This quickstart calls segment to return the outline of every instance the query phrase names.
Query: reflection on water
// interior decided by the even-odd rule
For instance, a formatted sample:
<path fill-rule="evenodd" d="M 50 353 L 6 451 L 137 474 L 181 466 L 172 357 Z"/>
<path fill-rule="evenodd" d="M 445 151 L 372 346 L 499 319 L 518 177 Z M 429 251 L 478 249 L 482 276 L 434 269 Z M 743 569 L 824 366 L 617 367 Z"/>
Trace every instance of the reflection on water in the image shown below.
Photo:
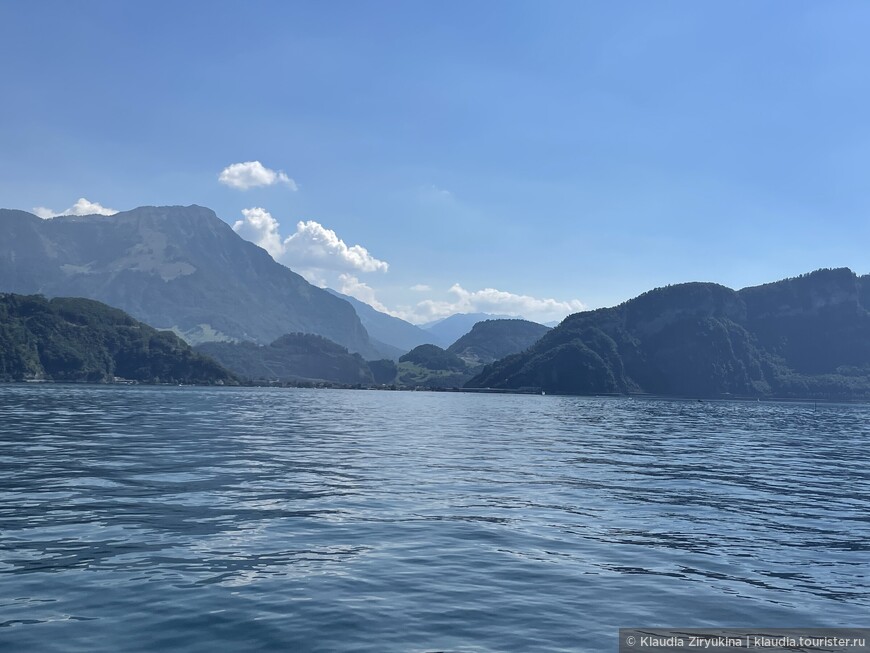
<path fill-rule="evenodd" d="M 870 602 L 870 472 L 867 461 L 870 408 L 863 406 L 790 404 L 346 391 L 48 386 L 0 386 L 0 649 L 49 651 L 614 651 L 619 626 L 865 626 Z"/>

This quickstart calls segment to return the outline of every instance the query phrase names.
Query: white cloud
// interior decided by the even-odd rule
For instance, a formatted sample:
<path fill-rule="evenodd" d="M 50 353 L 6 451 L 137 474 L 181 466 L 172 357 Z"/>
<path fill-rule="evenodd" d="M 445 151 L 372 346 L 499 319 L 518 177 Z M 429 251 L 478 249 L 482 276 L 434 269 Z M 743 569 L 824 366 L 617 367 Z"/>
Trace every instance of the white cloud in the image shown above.
<path fill-rule="evenodd" d="M 339 275 L 337 285 L 331 285 L 342 293 L 356 298 L 385 313 L 419 324 L 450 316 L 457 313 L 488 313 L 514 316 L 540 322 L 559 321 L 569 314 L 583 310 L 587 307 L 578 300 L 569 300 L 563 301 L 547 298 L 539 298 L 488 288 L 476 291 L 469 291 L 455 283 L 447 292 L 453 297 L 447 301 L 427 300 L 419 302 L 414 307 L 402 306 L 392 310 L 377 298 L 375 289 L 350 274 L 343 273 Z"/>
<path fill-rule="evenodd" d="M 403 311 L 403 318 L 419 323 L 438 319 L 457 313 L 471 313 L 480 312 L 510 315 L 538 321 L 549 321 L 563 318 L 567 315 L 584 309 L 585 305 L 577 299 L 564 301 L 548 298 L 538 298 L 490 288 L 474 291 L 467 290 L 457 283 L 449 289 L 452 299 L 447 301 L 429 300 L 420 301 L 411 311 Z"/>
<path fill-rule="evenodd" d="M 297 222 L 295 233 L 282 238 L 279 222 L 264 208 L 254 207 L 242 210 L 244 218 L 234 223 L 233 229 L 244 238 L 266 249 L 274 259 L 301 274 L 310 282 L 320 287 L 329 286 L 369 304 L 378 310 L 415 323 L 422 323 L 460 313 L 473 313 L 478 312 L 511 315 L 541 322 L 560 320 L 569 314 L 586 309 L 581 301 L 534 297 L 491 288 L 471 291 L 457 283 L 448 289 L 448 298 L 444 300 L 426 299 L 413 306 L 401 306 L 392 310 L 378 300 L 375 289 L 358 278 L 359 273 L 388 272 L 389 264 L 372 256 L 365 247 L 358 245 L 349 246 L 332 230 L 313 220 Z M 431 286 L 417 283 L 409 289 L 415 292 L 431 292 Z"/>
<path fill-rule="evenodd" d="M 293 264 L 303 268 L 315 268 L 363 272 L 387 272 L 389 264 L 372 256 L 365 247 L 358 245 L 349 246 L 332 231 L 314 220 L 297 222 L 296 232 L 285 239 L 283 245 L 284 249 L 283 256 L 288 265 Z"/>
<path fill-rule="evenodd" d="M 374 289 L 354 276 L 343 272 L 339 277 L 340 284 L 338 288 L 339 292 L 353 297 L 371 306 L 377 310 L 385 313 L 392 314 L 392 311 L 377 299 Z"/>
<path fill-rule="evenodd" d="M 74 216 L 91 215 L 95 214 L 99 215 L 110 216 L 119 212 L 118 210 L 106 207 L 96 202 L 92 202 L 84 198 L 79 198 L 72 207 L 68 208 L 61 212 L 56 212 L 46 207 L 39 206 L 32 209 L 33 213 L 39 217 L 44 219 L 48 219 L 61 216 Z"/>
<path fill-rule="evenodd" d="M 243 238 L 263 248 L 276 260 L 283 254 L 283 245 L 279 231 L 280 226 L 277 220 L 270 215 L 264 208 L 254 207 L 241 210 L 245 220 L 236 221 L 233 225 L 233 229 Z"/>
<path fill-rule="evenodd" d="M 250 161 L 241 163 L 234 163 L 222 170 L 218 178 L 220 183 L 235 189 L 246 190 L 250 188 L 276 185 L 278 184 L 285 185 L 293 191 L 299 190 L 296 182 L 282 171 L 275 171 L 264 166 L 258 161 Z"/>
<path fill-rule="evenodd" d="M 312 281 L 322 285 L 329 272 L 336 273 L 387 272 L 389 264 L 372 256 L 365 247 L 358 245 L 349 246 L 332 230 L 313 220 L 298 222 L 294 233 L 285 238 L 280 235 L 280 223 L 263 208 L 256 207 L 242 210 L 244 219 L 234 223 L 233 229 L 244 238 L 266 249 L 275 260 L 293 269 Z"/>

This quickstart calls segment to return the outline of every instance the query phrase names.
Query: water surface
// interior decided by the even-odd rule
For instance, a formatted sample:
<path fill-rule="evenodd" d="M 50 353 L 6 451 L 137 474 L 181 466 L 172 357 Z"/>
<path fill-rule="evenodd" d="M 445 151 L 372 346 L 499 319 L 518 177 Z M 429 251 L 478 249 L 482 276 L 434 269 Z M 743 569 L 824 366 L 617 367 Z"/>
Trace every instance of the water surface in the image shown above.
<path fill-rule="evenodd" d="M 591 651 L 615 650 L 619 626 L 866 626 L 870 607 L 870 471 L 867 464 L 870 410 L 867 406 L 719 402 L 325 390 L 41 386 L 0 386 L 0 650 L 43 651 Z"/>

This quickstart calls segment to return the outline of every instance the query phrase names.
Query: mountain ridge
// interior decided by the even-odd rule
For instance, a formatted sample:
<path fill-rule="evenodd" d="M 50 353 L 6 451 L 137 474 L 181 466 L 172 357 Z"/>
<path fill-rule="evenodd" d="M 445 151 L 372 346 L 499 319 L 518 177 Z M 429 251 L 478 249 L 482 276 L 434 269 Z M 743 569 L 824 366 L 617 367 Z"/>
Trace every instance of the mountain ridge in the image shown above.
<path fill-rule="evenodd" d="M 437 338 L 440 342 L 432 343 L 446 348 L 471 330 L 476 323 L 487 320 L 496 319 L 511 319 L 515 316 L 483 313 L 455 313 L 449 316 L 421 325 L 421 328 L 430 333 L 432 337 Z"/>
<path fill-rule="evenodd" d="M 326 287 L 327 291 L 351 304 L 376 347 L 380 342 L 396 349 L 399 353 L 384 351 L 392 357 L 397 357 L 421 344 L 431 344 L 432 335 L 423 329 L 406 321 L 378 310 L 363 301 Z"/>
<path fill-rule="evenodd" d="M 582 394 L 642 392 L 685 396 L 754 396 L 870 398 L 870 277 L 860 277 L 847 268 L 820 270 L 798 277 L 735 291 L 719 284 L 693 282 L 652 290 L 615 307 L 572 314 L 525 353 L 510 356 L 488 366 L 466 384 L 470 387 L 516 388 L 535 387 L 550 393 Z"/>
<path fill-rule="evenodd" d="M 332 383 L 372 385 L 374 378 L 365 360 L 358 354 L 352 354 L 345 348 L 321 336 L 311 334 L 295 333 L 283 335 L 268 345 L 259 345 L 249 342 L 236 343 L 216 342 L 204 343 L 197 346 L 196 350 L 211 357 L 242 378 L 251 381 L 320 381 Z"/>
<path fill-rule="evenodd" d="M 534 322 L 517 318 L 495 319 L 477 322 L 471 330 L 448 347 L 447 351 L 458 356 L 472 367 L 493 362 L 509 355 L 521 352 L 531 346 L 548 332 L 550 328 Z"/>
<path fill-rule="evenodd" d="M 80 298 L 46 298 L 40 295 L 23 295 L 0 292 L 0 381 L 42 380 L 97 383 L 114 382 L 116 378 L 147 383 L 235 383 L 236 379 L 215 361 L 192 351 L 189 345 L 170 332 L 161 332 L 134 319 L 122 311 L 93 300 Z"/>
<path fill-rule="evenodd" d="M 208 339 L 247 340 L 268 344 L 285 333 L 294 331 L 319 334 L 368 357 L 381 358 L 350 303 L 312 285 L 290 269 L 274 261 L 265 250 L 241 238 L 209 208 L 193 205 L 163 207 L 145 206 L 111 215 L 66 216 L 45 220 L 24 211 L 0 209 L 0 291 L 87 297 L 121 308 L 138 319 L 159 328 L 173 329 L 192 342 Z"/>

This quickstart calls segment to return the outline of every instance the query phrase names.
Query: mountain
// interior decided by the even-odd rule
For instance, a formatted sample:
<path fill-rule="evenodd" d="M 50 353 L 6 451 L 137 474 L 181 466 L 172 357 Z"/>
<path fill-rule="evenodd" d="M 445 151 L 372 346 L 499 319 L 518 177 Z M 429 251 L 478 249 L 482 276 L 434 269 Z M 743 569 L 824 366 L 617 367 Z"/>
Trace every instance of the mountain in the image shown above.
<path fill-rule="evenodd" d="M 262 346 L 249 342 L 234 343 L 222 342 L 209 342 L 197 346 L 197 351 L 212 357 L 243 379 L 252 380 L 287 381 L 314 380 L 345 384 L 372 384 L 374 380 L 372 373 L 364 359 L 358 354 L 352 354 L 345 348 L 325 338 L 312 334 L 295 333 L 284 335 L 268 345 Z"/>
<path fill-rule="evenodd" d="M 50 300 L 37 295 L 0 294 L 0 381 L 17 381 L 29 379 L 99 383 L 113 381 L 116 377 L 143 382 L 196 383 L 235 383 L 233 376 L 214 361 L 193 351 L 185 342 L 170 332 L 160 332 L 132 318 L 124 312 L 93 300 L 74 298 L 55 298 Z"/>
<path fill-rule="evenodd" d="M 382 343 L 394 349 L 384 351 L 388 358 L 395 358 L 419 345 L 431 343 L 433 339 L 432 334 L 406 321 L 379 311 L 367 304 L 353 297 L 343 294 L 331 289 L 326 289 L 327 291 L 351 304 L 376 347 L 384 349 L 377 344 Z"/>
<path fill-rule="evenodd" d="M 463 314 L 459 313 L 425 324 L 421 327 L 429 333 L 431 338 L 437 339 L 436 344 L 446 347 L 471 330 L 474 325 L 478 322 L 491 319 L 511 319 L 511 316 L 480 313 Z"/>
<path fill-rule="evenodd" d="M 374 378 L 375 383 L 381 385 L 394 384 L 397 379 L 398 367 L 395 361 L 388 359 L 381 359 L 383 360 L 368 361 L 368 365 Z"/>
<path fill-rule="evenodd" d="M 497 319 L 477 322 L 470 331 L 448 347 L 447 351 L 458 356 L 470 366 L 491 363 L 506 356 L 524 351 L 530 347 L 550 330 L 547 326 L 520 319 Z"/>
<path fill-rule="evenodd" d="M 317 333 L 366 356 L 380 358 L 351 305 L 305 281 L 302 277 L 274 261 L 266 251 L 241 238 L 210 210 L 196 205 L 185 207 L 142 207 L 110 216 L 68 216 L 44 220 L 23 211 L 0 210 L 0 291 L 57 296 L 77 296 L 95 299 L 123 309 L 136 318 L 159 328 L 173 329 L 190 342 L 210 340 L 248 340 L 266 344 L 289 332 Z"/>
<path fill-rule="evenodd" d="M 447 388 L 460 387 L 472 377 L 471 369 L 464 361 L 454 354 L 432 344 L 425 344 L 417 347 L 400 358 L 398 368 L 398 384 L 407 387 Z"/>
<path fill-rule="evenodd" d="M 727 395 L 846 399 L 870 397 L 870 276 L 858 277 L 849 269 L 821 270 L 796 278 L 736 291 L 712 283 L 688 283 L 650 291 L 617 307 L 572 314 L 528 350 L 489 365 L 466 385 L 470 387 L 518 388 L 535 387 L 553 393 L 582 394 L 643 392 L 667 395 L 710 397 Z"/>

